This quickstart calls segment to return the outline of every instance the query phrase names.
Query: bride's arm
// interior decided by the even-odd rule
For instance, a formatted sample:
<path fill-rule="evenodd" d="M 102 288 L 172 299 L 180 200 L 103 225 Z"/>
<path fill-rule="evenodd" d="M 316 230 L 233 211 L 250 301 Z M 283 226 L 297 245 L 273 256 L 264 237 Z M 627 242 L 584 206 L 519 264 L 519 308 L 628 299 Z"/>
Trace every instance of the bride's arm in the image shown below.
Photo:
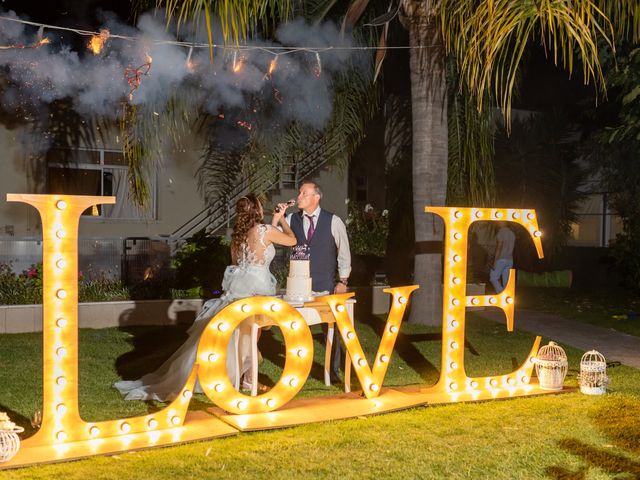
<path fill-rule="evenodd" d="M 286 246 L 293 246 L 297 244 L 297 240 L 294 234 L 286 220 L 285 215 L 287 204 L 279 204 L 279 211 L 274 212 L 272 219 L 272 227 L 267 233 L 266 238 L 273 243 Z M 282 229 L 282 232 L 278 227 L 279 225 Z"/>

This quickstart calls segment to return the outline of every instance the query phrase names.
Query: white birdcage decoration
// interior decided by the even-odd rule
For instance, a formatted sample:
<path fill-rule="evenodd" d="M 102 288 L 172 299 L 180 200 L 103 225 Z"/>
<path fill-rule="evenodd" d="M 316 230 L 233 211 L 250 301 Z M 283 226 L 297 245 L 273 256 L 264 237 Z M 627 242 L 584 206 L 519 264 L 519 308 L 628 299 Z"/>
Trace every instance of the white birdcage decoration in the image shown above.
<path fill-rule="evenodd" d="M 7 430 L 0 430 L 0 463 L 8 461 L 14 457 L 20 448 L 20 439 L 17 434 L 25 430 L 21 427 L 15 426 L 11 429 Z"/>
<path fill-rule="evenodd" d="M 609 380 L 606 374 L 606 361 L 604 356 L 595 350 L 592 350 L 585 353 L 582 358 L 580 364 L 580 371 L 578 378 L 581 392 L 590 395 L 601 395 L 605 393 Z"/>
<path fill-rule="evenodd" d="M 545 390 L 561 390 L 568 370 L 568 363 L 566 354 L 564 350 L 554 342 L 550 341 L 548 345 L 541 347 L 537 355 L 534 359 L 534 363 L 536 368 L 536 373 L 539 380 L 540 387 Z"/>

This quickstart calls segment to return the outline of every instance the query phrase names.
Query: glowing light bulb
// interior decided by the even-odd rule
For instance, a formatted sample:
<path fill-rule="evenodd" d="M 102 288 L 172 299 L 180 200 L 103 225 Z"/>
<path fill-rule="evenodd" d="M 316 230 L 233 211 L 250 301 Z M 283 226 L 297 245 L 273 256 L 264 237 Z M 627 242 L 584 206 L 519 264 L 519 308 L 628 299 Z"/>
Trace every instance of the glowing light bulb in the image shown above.
<path fill-rule="evenodd" d="M 496 380 L 495 378 L 490 380 L 490 385 L 494 387 L 496 387 L 498 384 L 497 378 Z"/>
<path fill-rule="evenodd" d="M 299 381 L 297 377 L 291 377 L 288 382 L 291 387 L 295 387 L 298 385 Z"/>
<path fill-rule="evenodd" d="M 457 328 L 459 324 L 459 323 L 456 319 L 452 320 L 450 324 L 452 328 Z"/>
<path fill-rule="evenodd" d="M 175 426 L 176 426 L 180 425 L 181 421 L 180 417 L 178 416 L 173 416 L 171 419 L 171 423 Z"/>
<path fill-rule="evenodd" d="M 454 350 L 457 349 L 459 345 L 458 344 L 456 341 L 452 341 L 450 344 L 450 348 Z"/>
<path fill-rule="evenodd" d="M 131 430 L 131 425 L 127 422 L 123 422 L 120 426 L 120 430 L 125 433 L 129 433 Z"/>
<path fill-rule="evenodd" d="M 532 212 L 528 212 L 526 216 L 528 220 L 532 221 L 535 217 L 534 213 Z"/>
<path fill-rule="evenodd" d="M 367 364 L 366 360 L 363 358 L 359 358 L 357 362 L 360 367 L 365 367 Z"/>
<path fill-rule="evenodd" d="M 533 232 L 534 237 L 541 237 L 542 233 L 541 231 L 537 230 Z"/>
<path fill-rule="evenodd" d="M 66 266 L 67 265 L 65 260 L 63 259 L 58 259 L 56 262 L 56 267 L 59 269 L 64 269 Z"/>
<path fill-rule="evenodd" d="M 292 330 L 296 330 L 300 327 L 300 323 L 297 321 L 292 321 L 289 326 Z"/>
<path fill-rule="evenodd" d="M 296 355 L 300 358 L 304 358 L 307 353 L 306 349 L 302 348 L 301 348 L 296 351 Z"/>
<path fill-rule="evenodd" d="M 386 354 L 381 354 L 380 357 L 379 356 L 381 362 L 384 363 L 388 362 L 389 358 Z"/>
<path fill-rule="evenodd" d="M 342 304 L 338 304 L 335 308 L 336 308 L 336 311 L 340 312 L 344 312 L 345 308 L 346 307 Z"/>
<path fill-rule="evenodd" d="M 370 384 L 369 389 L 374 392 L 377 392 L 379 390 L 379 386 L 375 383 L 371 383 L 373 384 Z"/>
<path fill-rule="evenodd" d="M 207 356 L 209 362 L 216 362 L 219 357 L 220 356 L 216 353 L 212 353 Z"/>
<path fill-rule="evenodd" d="M 60 299 L 63 299 L 67 297 L 67 293 L 66 290 L 62 289 L 60 289 L 56 291 L 56 297 Z"/>
<path fill-rule="evenodd" d="M 266 403 L 267 407 L 271 408 L 275 407 L 276 404 L 274 399 L 272 398 L 268 398 L 270 399 L 267 399 L 265 403 Z"/>
<path fill-rule="evenodd" d="M 247 402 L 244 400 L 238 400 L 236 404 L 236 407 L 241 410 L 242 410 L 246 409 L 247 405 Z"/>
<path fill-rule="evenodd" d="M 57 440 L 62 442 L 66 440 L 68 438 L 66 432 L 62 431 L 58 431 L 56 434 L 56 438 Z"/>
<path fill-rule="evenodd" d="M 489 303 L 489 304 L 493 305 L 496 304 L 497 301 L 495 297 L 490 297 L 488 301 Z"/>
<path fill-rule="evenodd" d="M 67 351 L 64 347 L 60 347 L 56 349 L 56 354 L 58 357 L 62 357 L 66 356 L 67 352 Z"/>
<path fill-rule="evenodd" d="M 62 239 L 66 236 L 66 232 L 62 229 L 58 229 L 55 234 L 57 238 Z"/>
<path fill-rule="evenodd" d="M 278 312 L 280 311 L 282 307 L 281 304 L 277 303 L 273 303 L 270 308 L 272 312 Z"/>
<path fill-rule="evenodd" d="M 251 311 L 252 309 L 251 305 L 247 304 L 243 304 L 241 307 L 241 311 L 245 313 L 247 313 Z"/>
<path fill-rule="evenodd" d="M 479 299 L 476 297 L 474 297 L 471 299 L 471 303 L 474 305 L 478 305 L 479 303 Z"/>
<path fill-rule="evenodd" d="M 223 391 L 224 391 L 224 384 L 220 383 L 216 383 L 214 387 L 214 390 L 219 393 Z"/>
<path fill-rule="evenodd" d="M 451 390 L 457 390 L 458 388 L 458 387 L 457 383 L 453 382 L 451 384 L 450 382 L 450 386 L 449 384 Z"/>
<path fill-rule="evenodd" d="M 478 387 L 478 382 L 474 380 L 470 382 L 470 386 L 475 389 L 476 388 Z"/>
<path fill-rule="evenodd" d="M 455 370 L 459 367 L 458 366 L 457 362 L 451 362 L 450 365 L 449 364 L 451 370 Z"/>
<path fill-rule="evenodd" d="M 62 386 L 66 385 L 67 381 L 65 377 L 64 376 L 60 376 L 56 378 L 56 383 L 58 386 Z"/>
<path fill-rule="evenodd" d="M 514 219 L 518 219 L 520 218 L 520 214 L 517 212 L 513 212 L 512 214 L 512 218 Z"/>
<path fill-rule="evenodd" d="M 389 331 L 392 333 L 394 333 L 398 332 L 398 327 L 394 325 L 390 325 L 389 327 Z"/>
<path fill-rule="evenodd" d="M 514 300 L 512 297 L 508 296 L 507 296 L 505 300 L 505 301 L 507 304 L 511 304 L 515 301 Z"/>
<path fill-rule="evenodd" d="M 524 374 L 521 378 L 521 382 L 526 384 L 529 383 L 529 377 L 525 375 Z"/>
<path fill-rule="evenodd" d="M 60 328 L 64 328 L 67 324 L 67 320 L 63 318 L 60 318 L 56 320 L 56 326 Z"/>
<path fill-rule="evenodd" d="M 158 422 L 156 419 L 152 418 L 147 422 L 148 427 L 151 429 L 156 429 L 158 426 Z"/>
<path fill-rule="evenodd" d="M 100 431 L 100 429 L 96 426 L 92 426 L 89 430 L 89 432 L 90 436 L 94 437 L 99 435 Z"/>
<path fill-rule="evenodd" d="M 494 216 L 497 220 L 498 219 L 502 218 L 502 212 L 498 211 L 497 210 L 494 214 Z"/>
<path fill-rule="evenodd" d="M 66 413 L 67 410 L 65 405 L 61 403 L 56 406 L 56 410 L 58 414 L 62 414 Z"/>
<path fill-rule="evenodd" d="M 483 212 L 481 211 L 476 211 L 475 213 L 475 217 L 477 218 L 481 218 L 483 216 Z"/>
<path fill-rule="evenodd" d="M 456 240 L 460 240 L 462 237 L 461 233 L 457 232 L 456 231 L 453 235 L 453 238 Z"/>
<path fill-rule="evenodd" d="M 455 254 L 453 257 L 453 261 L 457 263 L 457 261 L 458 263 L 461 259 L 460 255 Z"/>
<path fill-rule="evenodd" d="M 400 303 L 401 305 L 406 303 L 407 299 L 403 296 L 399 296 L 397 301 L 398 301 L 399 305 Z"/>
<path fill-rule="evenodd" d="M 56 203 L 56 208 L 59 210 L 63 210 L 67 208 L 67 203 L 63 200 L 58 200 Z"/>
<path fill-rule="evenodd" d="M 193 394 L 192 391 L 188 390 L 186 390 L 183 392 L 183 396 L 185 399 L 189 399 L 192 398 Z"/>
<path fill-rule="evenodd" d="M 452 282 L 454 283 L 452 284 L 459 285 L 461 283 L 461 279 L 458 277 L 453 277 Z"/>
<path fill-rule="evenodd" d="M 462 218 L 463 215 L 461 211 L 455 211 L 454 216 L 458 219 Z"/>
<path fill-rule="evenodd" d="M 507 383 L 510 385 L 514 385 L 515 383 L 515 379 L 511 377 L 510 376 L 507 380 Z"/>
<path fill-rule="evenodd" d="M 348 340 L 352 340 L 355 336 L 355 333 L 352 331 L 350 330 L 346 332 L 346 337 Z"/>
<path fill-rule="evenodd" d="M 224 332 L 228 330 L 229 328 L 229 327 L 228 323 L 224 322 L 219 322 L 217 326 L 217 328 L 220 332 Z"/>
<path fill-rule="evenodd" d="M 460 300 L 458 298 L 454 298 L 452 301 L 452 305 L 457 306 L 461 305 L 460 304 Z"/>

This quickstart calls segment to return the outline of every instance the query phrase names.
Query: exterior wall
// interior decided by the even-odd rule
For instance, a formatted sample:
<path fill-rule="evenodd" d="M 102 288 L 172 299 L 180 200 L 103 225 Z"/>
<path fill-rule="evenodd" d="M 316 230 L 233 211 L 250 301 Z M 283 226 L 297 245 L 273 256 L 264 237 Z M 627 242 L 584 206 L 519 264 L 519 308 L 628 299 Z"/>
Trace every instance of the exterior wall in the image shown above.
<path fill-rule="evenodd" d="M 195 177 L 199 161 L 199 151 L 194 147 L 187 150 L 167 154 L 162 165 L 157 168 L 156 175 L 157 186 L 155 218 L 139 220 L 130 220 L 83 217 L 80 224 L 80 235 L 84 237 L 141 237 L 170 235 L 189 218 L 204 208 L 204 202 L 196 188 Z M 30 206 L 6 202 L 6 193 L 43 193 L 45 189 L 45 166 L 42 160 L 40 164 L 34 163 L 27 130 L 19 128 L 10 131 L 0 125 L 0 144 L 3 148 L 2 169 L 3 173 L 0 177 L 0 238 L 9 236 L 22 237 L 37 237 L 41 235 L 39 218 L 36 211 Z M 116 132 L 106 136 L 106 142 L 98 141 L 96 147 L 117 150 L 121 147 L 117 143 Z M 195 141 L 184 142 L 189 145 L 196 145 Z"/>

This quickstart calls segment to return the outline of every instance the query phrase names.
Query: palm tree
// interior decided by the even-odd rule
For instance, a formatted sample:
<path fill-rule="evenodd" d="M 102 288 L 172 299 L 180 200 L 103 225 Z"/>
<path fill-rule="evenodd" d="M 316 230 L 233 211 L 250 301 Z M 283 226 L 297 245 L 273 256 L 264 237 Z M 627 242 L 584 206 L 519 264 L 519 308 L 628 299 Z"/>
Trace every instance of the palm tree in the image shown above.
<path fill-rule="evenodd" d="M 636 33 L 640 30 L 640 8 L 635 0 L 574 0 L 570 2 L 561 0 L 401 0 L 400 7 L 403 24 L 409 29 L 412 96 L 413 163 L 413 207 L 415 218 L 416 253 L 414 267 L 414 281 L 422 286 L 413 300 L 411 321 L 436 325 L 440 323 L 441 298 L 440 294 L 443 228 L 438 218 L 424 213 L 424 205 L 445 205 L 448 178 L 446 56 L 451 55 L 455 60 L 462 85 L 476 98 L 478 110 L 482 110 L 488 93 L 495 98 L 509 126 L 511 102 L 517 74 L 526 46 L 537 38 L 555 63 L 561 63 L 571 74 L 576 62 L 581 65 L 585 82 L 591 82 L 604 90 L 604 81 L 598 51 L 603 46 L 613 49 L 615 32 Z M 204 12 L 207 29 L 211 33 L 211 12 L 216 11 L 223 24 L 223 30 L 229 39 L 236 40 L 256 28 L 262 19 L 289 18 L 293 10 L 293 0 L 246 0 L 235 2 L 208 0 L 158 0 L 158 4 L 164 4 L 170 14 L 177 14 L 180 19 L 193 18 Z M 355 25 L 367 8 L 370 0 L 353 0 L 345 16 L 345 24 Z M 322 0 L 313 0 L 313 9 L 326 12 L 335 5 L 335 0 L 325 0 L 326 8 L 321 8 Z M 385 42 L 386 25 L 397 15 L 387 13 L 383 18 L 385 26 L 381 43 Z M 376 66 L 376 71 L 385 56 L 379 54 Z M 614 25 L 610 18 L 618 19 Z"/>

